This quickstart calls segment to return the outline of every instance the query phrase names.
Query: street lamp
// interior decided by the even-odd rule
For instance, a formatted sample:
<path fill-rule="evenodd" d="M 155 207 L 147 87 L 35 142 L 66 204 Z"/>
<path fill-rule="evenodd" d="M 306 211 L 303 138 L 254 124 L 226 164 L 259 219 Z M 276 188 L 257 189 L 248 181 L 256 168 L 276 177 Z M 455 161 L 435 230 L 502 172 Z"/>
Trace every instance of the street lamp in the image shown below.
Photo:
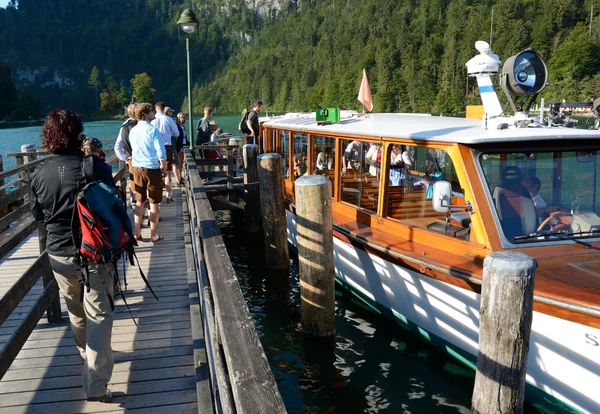
<path fill-rule="evenodd" d="M 188 8 L 183 11 L 177 23 L 180 29 L 187 34 L 186 39 L 187 67 L 188 95 L 188 108 L 189 116 L 188 118 L 189 122 L 188 133 L 190 140 L 190 147 L 194 149 L 195 138 L 193 132 L 192 96 L 191 85 L 191 64 L 190 59 L 189 36 L 192 33 L 197 29 L 199 23 L 194 12 L 193 12 Z"/>

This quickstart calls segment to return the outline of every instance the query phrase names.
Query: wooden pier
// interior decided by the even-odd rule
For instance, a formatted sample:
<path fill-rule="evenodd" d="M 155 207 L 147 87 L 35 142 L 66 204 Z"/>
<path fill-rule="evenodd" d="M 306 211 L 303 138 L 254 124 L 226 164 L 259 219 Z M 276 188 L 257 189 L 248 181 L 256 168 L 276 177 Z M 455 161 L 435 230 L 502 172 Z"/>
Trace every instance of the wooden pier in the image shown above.
<path fill-rule="evenodd" d="M 228 257 L 193 155 L 186 150 L 186 188 L 174 188 L 175 203 L 162 205 L 159 232 L 166 238 L 158 243 L 142 242 L 136 249 L 141 267 L 159 298 L 155 300 L 139 276 L 137 267 L 126 266 L 127 286 L 125 296 L 137 325 L 121 300 L 117 298 L 112 340 L 115 362 L 113 374 L 108 386 L 113 393 L 113 404 L 86 401 L 81 382 L 82 360 L 72 338 L 65 305 L 53 317 L 51 309 L 57 309 L 59 298 L 46 253 L 40 251 L 36 226 L 23 198 L 28 191 L 27 171 L 40 160 L 21 162 L 17 159 L 17 167 L 0 175 L 2 179 L 17 174 L 18 178 L 12 182 L 17 214 L 6 220 L 12 226 L 0 235 L 0 413 L 74 412 L 119 412 L 130 410 L 148 413 L 236 412 L 241 413 L 276 413 L 286 411 Z M 226 178 L 223 204 L 239 203 L 232 160 L 220 160 L 228 166 L 227 171 L 215 173 Z M 125 166 L 121 164 L 114 178 L 125 188 Z M 6 206 L 6 195 L 0 195 L 0 207 Z M 109 162 L 118 163 L 113 156 Z"/>

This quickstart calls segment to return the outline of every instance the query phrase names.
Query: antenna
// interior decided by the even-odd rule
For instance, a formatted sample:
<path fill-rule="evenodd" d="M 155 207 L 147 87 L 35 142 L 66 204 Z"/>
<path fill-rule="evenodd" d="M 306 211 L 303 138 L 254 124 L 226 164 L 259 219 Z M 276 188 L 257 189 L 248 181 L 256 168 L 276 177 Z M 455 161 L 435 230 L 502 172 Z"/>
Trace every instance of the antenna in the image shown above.
<path fill-rule="evenodd" d="M 491 49 L 493 37 L 493 29 L 494 13 L 494 9 L 492 8 L 491 12 L 491 16 L 490 33 L 490 40 L 489 45 Z"/>
<path fill-rule="evenodd" d="M 589 28 L 589 36 L 591 36 L 592 27 L 593 15 L 593 2 L 591 5 L 590 19 Z"/>

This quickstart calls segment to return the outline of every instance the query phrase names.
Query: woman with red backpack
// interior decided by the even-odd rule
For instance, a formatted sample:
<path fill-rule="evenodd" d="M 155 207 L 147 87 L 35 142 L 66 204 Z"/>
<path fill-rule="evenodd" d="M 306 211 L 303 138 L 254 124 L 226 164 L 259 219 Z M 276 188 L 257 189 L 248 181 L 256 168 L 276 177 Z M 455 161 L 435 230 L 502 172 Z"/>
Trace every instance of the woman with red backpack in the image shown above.
<path fill-rule="evenodd" d="M 76 197 L 86 181 L 83 170 L 82 133 L 83 127 L 80 117 L 75 113 L 65 109 L 56 109 L 48 115 L 44 124 L 42 134 L 44 148 L 51 154 L 44 162 L 38 165 L 32 175 L 31 182 L 32 197 L 31 202 L 33 217 L 48 229 L 46 249 L 55 278 L 67 305 L 72 333 L 77 347 L 84 361 L 83 372 L 83 385 L 88 401 L 111 402 L 112 396 L 106 385 L 111 377 L 114 364 L 111 345 L 111 336 L 113 321 L 113 269 L 105 263 L 91 263 L 87 266 L 89 289 L 81 282 L 82 267 L 73 261 L 77 254 L 71 227 Z M 113 175 L 105 168 L 105 164 L 99 157 L 92 157 L 94 179 L 114 187 Z"/>

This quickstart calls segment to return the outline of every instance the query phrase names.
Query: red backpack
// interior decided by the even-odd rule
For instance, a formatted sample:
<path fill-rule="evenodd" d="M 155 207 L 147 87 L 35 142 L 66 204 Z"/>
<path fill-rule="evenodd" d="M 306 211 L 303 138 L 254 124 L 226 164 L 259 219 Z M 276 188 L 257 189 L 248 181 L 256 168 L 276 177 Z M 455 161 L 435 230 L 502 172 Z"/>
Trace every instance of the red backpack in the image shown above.
<path fill-rule="evenodd" d="M 105 263 L 113 266 L 115 275 L 114 286 L 118 287 L 124 302 L 128 309 L 124 294 L 120 289 L 120 283 L 117 263 L 122 260 L 123 266 L 123 276 L 125 287 L 127 286 L 125 268 L 125 257 L 129 259 L 130 264 L 134 266 L 134 257 L 137 261 L 134 249 L 137 243 L 134 237 L 130 219 L 117 189 L 100 181 L 96 181 L 93 169 L 93 156 L 86 156 L 83 161 L 82 167 L 86 183 L 77 195 L 75 202 L 74 215 L 72 222 L 74 243 L 77 249 L 76 259 L 83 270 L 82 282 L 90 291 L 88 266 L 88 262 Z M 158 301 L 158 299 L 140 266 L 138 261 L 137 265 L 141 276 L 146 285 Z M 110 306 L 114 309 L 113 299 L 109 294 Z"/>

